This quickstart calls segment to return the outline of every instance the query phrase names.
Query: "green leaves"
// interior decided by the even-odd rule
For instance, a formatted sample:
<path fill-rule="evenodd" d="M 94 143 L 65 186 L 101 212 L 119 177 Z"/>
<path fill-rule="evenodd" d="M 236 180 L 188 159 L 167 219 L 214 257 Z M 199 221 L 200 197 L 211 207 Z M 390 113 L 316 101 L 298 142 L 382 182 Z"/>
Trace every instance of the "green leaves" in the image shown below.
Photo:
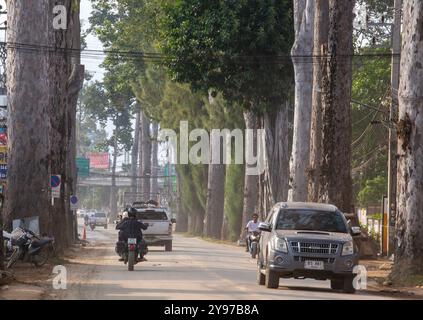
<path fill-rule="evenodd" d="M 293 42 L 292 1 L 283 0 L 201 1 L 199 0 L 183 0 L 170 3 L 163 7 L 163 14 L 161 38 L 162 51 L 173 59 L 166 64 L 173 78 L 181 82 L 189 83 L 194 90 L 205 92 L 212 87 L 222 92 L 228 102 L 243 105 L 253 104 L 265 109 L 273 99 L 281 99 L 287 95 L 287 83 L 292 81 L 291 60 L 287 58 Z"/>

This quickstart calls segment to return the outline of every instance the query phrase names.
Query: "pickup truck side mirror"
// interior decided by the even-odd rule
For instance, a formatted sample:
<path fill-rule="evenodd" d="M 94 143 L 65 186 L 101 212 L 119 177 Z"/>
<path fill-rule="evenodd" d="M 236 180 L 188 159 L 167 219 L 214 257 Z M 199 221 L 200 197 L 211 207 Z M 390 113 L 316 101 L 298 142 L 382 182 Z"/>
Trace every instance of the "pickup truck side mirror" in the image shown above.
<path fill-rule="evenodd" d="M 171 221 L 172 224 L 175 224 L 176 223 L 176 219 L 174 218 L 172 218 Z"/>
<path fill-rule="evenodd" d="M 361 228 L 356 226 L 352 226 L 354 227 L 351 227 L 351 232 L 352 236 L 356 236 L 361 235 Z"/>
<path fill-rule="evenodd" d="M 268 223 L 263 222 L 259 224 L 258 229 L 265 232 L 271 232 L 271 228 L 272 229 L 270 224 Z"/>

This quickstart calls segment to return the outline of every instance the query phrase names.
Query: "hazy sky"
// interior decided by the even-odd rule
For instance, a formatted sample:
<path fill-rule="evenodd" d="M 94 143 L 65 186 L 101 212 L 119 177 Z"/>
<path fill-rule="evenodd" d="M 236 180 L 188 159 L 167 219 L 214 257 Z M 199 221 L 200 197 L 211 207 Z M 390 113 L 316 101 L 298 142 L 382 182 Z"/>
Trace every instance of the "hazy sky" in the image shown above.
<path fill-rule="evenodd" d="M 96 80 L 101 80 L 103 76 L 104 71 L 99 66 L 102 62 L 103 59 L 96 58 L 92 58 L 84 57 L 84 53 L 82 56 L 82 62 L 85 66 L 88 71 L 93 74 Z M 83 30 L 86 30 L 89 26 L 89 22 L 88 20 L 92 10 L 91 4 L 91 0 L 81 0 L 81 13 L 80 17 Z M 98 50 L 103 48 L 101 42 L 94 36 L 90 34 L 86 39 L 87 45 L 87 49 Z"/>

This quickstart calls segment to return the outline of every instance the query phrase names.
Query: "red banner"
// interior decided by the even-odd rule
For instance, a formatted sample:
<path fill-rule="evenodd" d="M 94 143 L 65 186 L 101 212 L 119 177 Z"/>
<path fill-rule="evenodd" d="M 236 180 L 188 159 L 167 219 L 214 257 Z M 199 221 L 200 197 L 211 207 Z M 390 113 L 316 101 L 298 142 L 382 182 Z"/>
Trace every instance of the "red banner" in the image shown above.
<path fill-rule="evenodd" d="M 100 169 L 109 169 L 109 154 L 107 153 L 97 153 L 91 152 L 93 153 L 88 153 L 87 155 L 90 160 L 90 166 L 91 168 Z"/>

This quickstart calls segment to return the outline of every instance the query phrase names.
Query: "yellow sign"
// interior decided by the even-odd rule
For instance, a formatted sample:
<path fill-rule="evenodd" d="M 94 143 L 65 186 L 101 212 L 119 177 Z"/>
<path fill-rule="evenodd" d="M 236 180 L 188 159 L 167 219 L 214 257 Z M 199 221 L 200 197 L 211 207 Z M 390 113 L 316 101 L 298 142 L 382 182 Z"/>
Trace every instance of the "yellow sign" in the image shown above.
<path fill-rule="evenodd" d="M 7 164 L 8 160 L 8 147 L 6 146 L 0 146 L 0 164 Z"/>

